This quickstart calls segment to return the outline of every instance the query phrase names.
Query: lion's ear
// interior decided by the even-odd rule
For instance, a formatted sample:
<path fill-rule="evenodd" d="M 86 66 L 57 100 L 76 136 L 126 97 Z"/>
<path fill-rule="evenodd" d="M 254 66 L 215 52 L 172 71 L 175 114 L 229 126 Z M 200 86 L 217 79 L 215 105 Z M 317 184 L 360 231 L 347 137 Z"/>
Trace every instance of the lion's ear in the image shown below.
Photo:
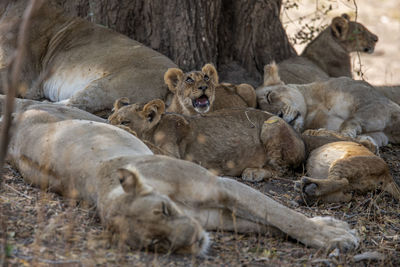
<path fill-rule="evenodd" d="M 127 97 L 123 97 L 118 99 L 114 102 L 114 105 L 112 111 L 113 112 L 117 111 L 119 109 L 123 106 L 129 105 L 130 103 L 129 99 Z"/>
<path fill-rule="evenodd" d="M 219 83 L 219 79 L 217 71 L 213 64 L 207 63 L 209 64 L 204 65 L 202 69 L 202 72 L 208 75 L 210 79 L 212 79 L 213 80 L 215 84 L 217 84 Z"/>
<path fill-rule="evenodd" d="M 148 121 L 151 122 L 155 122 L 155 123 L 159 121 L 161 117 L 165 110 L 165 105 L 163 101 L 159 99 L 158 99 L 148 102 L 143 108 L 143 114 Z"/>
<path fill-rule="evenodd" d="M 264 66 L 264 81 L 263 85 L 266 86 L 270 86 L 274 85 L 283 84 L 279 76 L 278 70 L 278 66 L 276 65 L 275 61 L 272 61 L 271 63 Z"/>
<path fill-rule="evenodd" d="M 177 68 L 169 68 L 165 74 L 164 76 L 164 80 L 166 84 L 167 84 L 170 91 L 174 93 L 176 92 L 176 88 L 178 84 L 178 82 L 182 80 L 184 74 L 182 70 Z"/>
<path fill-rule="evenodd" d="M 150 192 L 151 192 L 151 187 L 147 185 L 142 181 L 137 172 L 136 172 L 123 168 L 117 170 L 118 177 L 122 187 L 126 194 L 127 193 L 138 195 L 146 194 Z"/>
<path fill-rule="evenodd" d="M 335 36 L 336 37 L 341 40 L 343 40 L 346 38 L 348 30 L 349 25 L 349 20 L 343 17 L 336 17 L 332 19 L 331 27 L 332 31 Z"/>

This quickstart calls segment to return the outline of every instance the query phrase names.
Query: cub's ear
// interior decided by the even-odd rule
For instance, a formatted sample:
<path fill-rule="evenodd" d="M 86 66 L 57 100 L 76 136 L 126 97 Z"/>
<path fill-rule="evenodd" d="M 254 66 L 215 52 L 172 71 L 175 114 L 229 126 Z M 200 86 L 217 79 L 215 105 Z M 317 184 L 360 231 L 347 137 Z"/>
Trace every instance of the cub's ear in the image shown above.
<path fill-rule="evenodd" d="M 264 66 L 264 81 L 263 85 L 265 86 L 269 86 L 283 84 L 279 76 L 278 70 L 278 66 L 276 65 L 275 61 L 272 61 L 271 63 Z"/>
<path fill-rule="evenodd" d="M 217 71 L 214 66 L 214 65 L 209 63 L 209 64 L 204 65 L 202 69 L 202 72 L 209 76 L 209 78 L 213 80 L 215 84 L 217 84 L 219 83 L 219 79 Z"/>
<path fill-rule="evenodd" d="M 331 27 L 332 31 L 335 36 L 336 37 L 341 40 L 345 40 L 345 39 L 347 35 L 349 25 L 349 20 L 346 18 L 342 17 L 337 17 L 333 18 L 331 25 Z"/>
<path fill-rule="evenodd" d="M 165 110 L 165 105 L 163 101 L 159 99 L 158 99 L 148 102 L 143 108 L 143 109 L 142 113 L 147 120 L 147 121 L 157 123 L 160 119 Z"/>
<path fill-rule="evenodd" d="M 124 168 L 122 168 L 117 170 L 118 177 L 122 187 L 125 192 L 128 193 L 136 195 L 140 195 L 147 194 L 151 192 L 151 187 L 145 184 L 140 178 L 138 173 Z"/>
<path fill-rule="evenodd" d="M 130 102 L 128 98 L 127 97 L 123 97 L 118 99 L 114 102 L 114 105 L 112 111 L 113 112 L 117 111 L 119 109 L 123 106 L 126 106 L 130 104 Z"/>
<path fill-rule="evenodd" d="M 178 82 L 182 80 L 184 75 L 183 71 L 181 69 L 175 68 L 169 68 L 165 74 L 164 76 L 164 80 L 166 84 L 167 84 L 170 91 L 174 93 L 176 92 L 176 88 L 178 84 Z"/>

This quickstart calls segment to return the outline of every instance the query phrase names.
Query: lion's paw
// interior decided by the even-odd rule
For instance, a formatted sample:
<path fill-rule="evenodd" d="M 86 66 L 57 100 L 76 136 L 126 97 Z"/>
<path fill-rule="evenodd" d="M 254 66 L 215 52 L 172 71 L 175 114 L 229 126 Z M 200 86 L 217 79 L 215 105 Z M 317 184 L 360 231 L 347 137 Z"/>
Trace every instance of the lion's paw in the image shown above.
<path fill-rule="evenodd" d="M 295 190 L 300 192 L 304 194 L 308 197 L 316 197 L 321 195 L 321 193 L 319 189 L 318 190 L 318 185 L 309 179 L 309 177 L 305 176 L 304 175 L 301 179 L 301 180 L 295 182 Z"/>
<path fill-rule="evenodd" d="M 316 229 L 318 229 L 316 233 L 310 234 L 310 239 L 308 245 L 315 247 L 321 248 L 325 248 L 329 250 L 333 248 L 338 248 L 343 251 L 347 251 L 356 249 L 359 244 L 359 239 L 355 229 L 350 229 L 349 225 L 345 221 L 338 220 L 332 217 L 315 217 L 310 219 L 315 225 Z"/>
<path fill-rule="evenodd" d="M 247 168 L 243 171 L 242 175 L 242 179 L 245 181 L 252 182 L 259 182 L 263 180 L 265 178 L 269 178 L 273 176 L 272 172 L 270 172 L 267 170 L 259 168 Z"/>

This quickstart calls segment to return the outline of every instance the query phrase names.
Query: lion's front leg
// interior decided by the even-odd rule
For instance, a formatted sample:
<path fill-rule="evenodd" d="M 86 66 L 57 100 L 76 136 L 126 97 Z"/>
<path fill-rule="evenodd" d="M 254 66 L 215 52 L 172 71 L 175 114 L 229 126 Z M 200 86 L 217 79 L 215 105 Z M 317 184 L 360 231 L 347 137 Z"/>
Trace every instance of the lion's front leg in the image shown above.
<path fill-rule="evenodd" d="M 330 217 L 317 217 L 310 219 L 302 214 L 282 205 L 259 192 L 245 185 L 228 178 L 220 178 L 217 183 L 218 199 L 218 204 L 223 206 L 236 214 L 236 216 L 249 221 L 278 228 L 278 229 L 308 246 L 328 249 L 336 247 L 346 250 L 358 247 L 358 239 L 354 230 L 351 231 L 347 223 Z"/>

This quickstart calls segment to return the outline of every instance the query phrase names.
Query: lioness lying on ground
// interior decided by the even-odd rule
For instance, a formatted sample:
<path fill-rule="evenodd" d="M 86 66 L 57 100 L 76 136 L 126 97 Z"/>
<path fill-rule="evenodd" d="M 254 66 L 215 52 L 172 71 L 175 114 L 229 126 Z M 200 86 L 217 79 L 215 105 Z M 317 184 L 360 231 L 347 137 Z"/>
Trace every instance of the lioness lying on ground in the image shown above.
<path fill-rule="evenodd" d="M 140 139 L 146 140 L 177 158 L 189 160 L 199 164 L 220 174 L 232 176 L 242 176 L 244 180 L 257 181 L 277 175 L 282 175 L 291 167 L 301 164 L 304 159 L 304 144 L 296 132 L 286 123 L 281 119 L 269 113 L 253 109 L 226 109 L 203 115 L 189 116 L 173 113 L 164 113 L 165 107 L 162 100 L 153 100 L 145 105 L 135 104 L 127 105 L 124 99 L 116 101 L 113 114 L 109 118 L 109 122 L 114 125 L 125 125 L 135 132 Z"/>
<path fill-rule="evenodd" d="M 63 10 L 58 9 L 52 1 L 46 1 L 34 14 L 30 24 L 29 57 L 25 64 L 23 81 L 28 87 L 28 91 L 23 96 L 30 99 L 39 99 L 45 97 L 51 101 L 65 103 L 92 112 L 111 109 L 115 100 L 121 97 L 128 97 L 133 101 L 148 101 L 155 98 L 165 99 L 168 93 L 168 89 L 163 80 L 163 75 L 167 69 L 176 66 L 171 60 L 157 52 L 125 36 L 106 28 L 89 22 L 83 19 L 66 16 Z M 24 0 L 11 1 L 0 13 L 0 74 L 6 72 L 10 59 L 14 54 L 16 38 L 22 15 L 28 1 Z M 0 91 L 4 83 L 0 82 Z"/>
<path fill-rule="evenodd" d="M 379 93 L 370 85 L 363 81 L 356 81 L 346 77 L 335 78 L 325 81 L 302 85 L 286 85 L 280 80 L 276 64 L 265 65 L 264 84 L 256 90 L 259 105 L 261 109 L 271 112 L 280 116 L 287 122 L 291 124 L 299 131 L 313 129 L 325 128 L 329 130 L 338 131 L 342 134 L 354 138 L 361 135 L 372 138 L 378 146 L 386 145 L 389 141 L 395 143 L 400 143 L 400 106 L 390 100 Z"/>
<path fill-rule="evenodd" d="M 369 53 L 373 53 L 378 37 L 361 24 L 351 20 L 347 14 L 343 14 L 342 16 L 333 18 L 330 26 L 323 31 L 312 41 L 308 44 L 300 56 L 291 58 L 279 63 L 279 74 L 283 82 L 287 84 L 305 84 L 317 81 L 325 80 L 331 77 L 338 77 L 343 76 L 352 77 L 351 60 L 350 53 L 356 51 Z"/>
<path fill-rule="evenodd" d="M 96 205 L 98 213 L 103 223 L 123 241 L 135 248 L 144 248 L 183 253 L 202 254 L 207 250 L 208 242 L 207 235 L 203 229 L 212 230 L 221 229 L 230 231 L 267 233 L 271 229 L 278 229 L 308 246 L 327 249 L 335 246 L 344 249 L 357 248 L 358 240 L 355 234 L 346 223 L 329 217 L 316 217 L 311 219 L 272 200 L 258 191 L 231 179 L 217 177 L 203 168 L 193 163 L 163 156 L 156 156 L 136 137 L 116 127 L 99 122 L 83 120 L 91 116 L 81 110 L 49 104 L 32 105 L 19 117 L 15 134 L 10 145 L 9 161 L 16 167 L 27 182 L 46 189 Z"/>
<path fill-rule="evenodd" d="M 306 166 L 307 174 L 300 181 L 296 182 L 295 188 L 299 191 L 302 199 L 306 204 L 311 204 L 317 200 L 325 202 L 348 202 L 352 197 L 352 192 L 355 191 L 362 193 L 380 188 L 388 192 L 397 199 L 400 200 L 400 190 L 394 181 L 390 174 L 388 166 L 383 159 L 377 156 L 363 145 L 347 141 L 340 141 L 324 145 L 313 150 L 308 158 Z M 302 136 L 323 136 L 341 139 L 346 139 L 346 137 L 341 137 L 334 133 L 324 130 L 306 130 Z"/>
<path fill-rule="evenodd" d="M 177 68 L 172 68 L 167 71 L 164 76 L 165 83 L 168 85 L 170 91 L 174 94 L 172 102 L 166 111 L 187 115 L 193 115 L 199 113 L 205 113 L 210 111 L 236 107 L 256 107 L 257 102 L 254 88 L 248 84 L 235 85 L 227 83 L 219 83 L 218 73 L 214 66 L 210 64 L 206 64 L 201 71 L 194 71 L 186 73 Z"/>

